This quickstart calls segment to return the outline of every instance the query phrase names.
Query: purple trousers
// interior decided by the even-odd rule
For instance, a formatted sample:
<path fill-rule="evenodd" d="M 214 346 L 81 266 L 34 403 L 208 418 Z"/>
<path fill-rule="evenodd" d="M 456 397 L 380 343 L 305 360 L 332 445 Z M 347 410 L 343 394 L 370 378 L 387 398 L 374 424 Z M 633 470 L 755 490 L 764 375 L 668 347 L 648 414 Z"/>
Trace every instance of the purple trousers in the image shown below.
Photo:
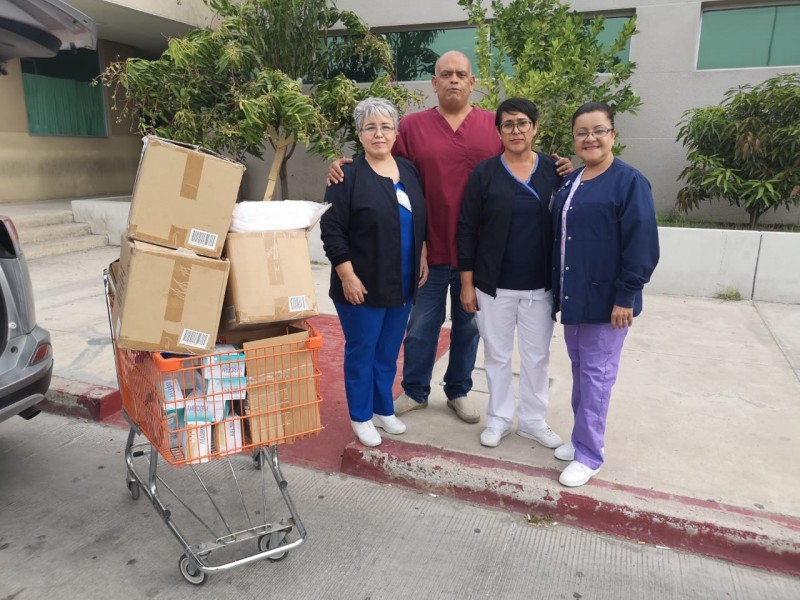
<path fill-rule="evenodd" d="M 612 329 L 610 323 L 594 324 L 564 325 L 564 336 L 569 357 L 571 361 L 573 378 L 572 405 L 574 416 L 574 426 L 572 434 L 572 442 L 575 448 L 575 460 L 593 469 L 599 468 L 604 463 L 604 438 L 611 391 L 617 377 L 622 348 L 628 329 Z"/>

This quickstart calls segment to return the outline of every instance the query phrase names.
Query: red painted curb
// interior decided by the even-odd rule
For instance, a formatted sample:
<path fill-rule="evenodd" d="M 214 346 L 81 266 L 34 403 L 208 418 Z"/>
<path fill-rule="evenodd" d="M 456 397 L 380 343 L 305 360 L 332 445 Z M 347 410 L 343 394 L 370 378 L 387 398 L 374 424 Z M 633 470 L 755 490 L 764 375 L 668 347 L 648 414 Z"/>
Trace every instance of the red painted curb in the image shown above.
<path fill-rule="evenodd" d="M 69 416 L 75 416 L 95 421 L 104 421 L 120 411 L 122 404 L 120 395 L 117 389 L 105 386 L 77 382 L 53 375 L 45 400 L 37 405 L 45 411 Z"/>
<path fill-rule="evenodd" d="M 557 483 L 558 471 L 515 464 L 432 447 L 385 439 L 379 448 L 367 448 L 355 442 L 344 448 L 341 472 L 383 483 L 400 484 L 410 488 L 439 493 L 475 503 L 525 514 L 534 514 L 594 531 L 705 555 L 745 565 L 792 575 L 800 575 L 800 519 L 676 495 L 595 480 L 581 488 L 581 492 L 562 487 Z M 636 506 L 635 499 L 645 506 L 652 501 L 658 501 L 665 510 L 659 511 Z M 711 522 L 716 515 L 725 525 Z M 768 528 L 772 534 L 759 533 Z"/>

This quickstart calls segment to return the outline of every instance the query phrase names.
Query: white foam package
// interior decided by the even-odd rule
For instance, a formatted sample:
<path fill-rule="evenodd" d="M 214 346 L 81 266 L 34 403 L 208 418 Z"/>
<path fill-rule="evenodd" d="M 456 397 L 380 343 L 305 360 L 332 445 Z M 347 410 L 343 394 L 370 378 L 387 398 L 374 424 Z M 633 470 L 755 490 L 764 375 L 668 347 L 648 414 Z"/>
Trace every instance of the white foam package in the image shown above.
<path fill-rule="evenodd" d="M 330 205 L 306 200 L 286 200 L 282 201 L 245 201 L 237 203 L 234 208 L 230 231 L 236 233 L 243 233 L 261 231 L 309 230 L 316 224 Z"/>

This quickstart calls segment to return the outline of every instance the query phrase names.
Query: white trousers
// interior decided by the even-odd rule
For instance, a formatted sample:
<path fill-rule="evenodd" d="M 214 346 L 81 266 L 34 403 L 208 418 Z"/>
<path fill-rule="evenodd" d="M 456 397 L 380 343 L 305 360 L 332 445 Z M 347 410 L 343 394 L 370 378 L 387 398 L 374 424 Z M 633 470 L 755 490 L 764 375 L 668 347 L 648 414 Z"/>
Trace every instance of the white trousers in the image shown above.
<path fill-rule="evenodd" d="M 477 321 L 480 334 L 484 344 L 484 365 L 488 381 L 489 397 L 487 416 L 487 427 L 509 429 L 516 411 L 519 426 L 526 429 L 536 429 L 545 426 L 548 403 L 548 373 L 550 346 L 554 325 L 551 315 L 552 303 L 552 293 L 543 289 L 522 291 L 516 290 L 498 289 L 495 299 L 476 289 L 478 306 Z M 512 380 L 512 360 L 515 331 L 518 332 L 518 345 L 520 357 L 519 406 L 517 411 Z"/>

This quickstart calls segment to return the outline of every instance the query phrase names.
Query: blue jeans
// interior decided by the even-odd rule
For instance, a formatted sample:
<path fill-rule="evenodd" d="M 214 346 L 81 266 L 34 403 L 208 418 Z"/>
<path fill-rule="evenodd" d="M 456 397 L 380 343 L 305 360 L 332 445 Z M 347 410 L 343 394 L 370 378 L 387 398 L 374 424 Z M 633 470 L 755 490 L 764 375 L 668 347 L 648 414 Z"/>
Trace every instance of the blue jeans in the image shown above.
<path fill-rule="evenodd" d="M 474 367 L 479 339 L 478 327 L 474 315 L 464 311 L 460 302 L 460 272 L 448 265 L 431 265 L 429 275 L 425 285 L 418 290 L 415 304 L 412 308 L 404 342 L 403 388 L 407 396 L 418 402 L 427 402 L 430 393 L 432 374 L 441 326 L 445 321 L 448 286 L 450 290 L 452 328 L 450 335 L 450 346 L 448 367 L 444 377 L 444 390 L 448 399 L 464 396 L 472 389 L 472 372 Z"/>

